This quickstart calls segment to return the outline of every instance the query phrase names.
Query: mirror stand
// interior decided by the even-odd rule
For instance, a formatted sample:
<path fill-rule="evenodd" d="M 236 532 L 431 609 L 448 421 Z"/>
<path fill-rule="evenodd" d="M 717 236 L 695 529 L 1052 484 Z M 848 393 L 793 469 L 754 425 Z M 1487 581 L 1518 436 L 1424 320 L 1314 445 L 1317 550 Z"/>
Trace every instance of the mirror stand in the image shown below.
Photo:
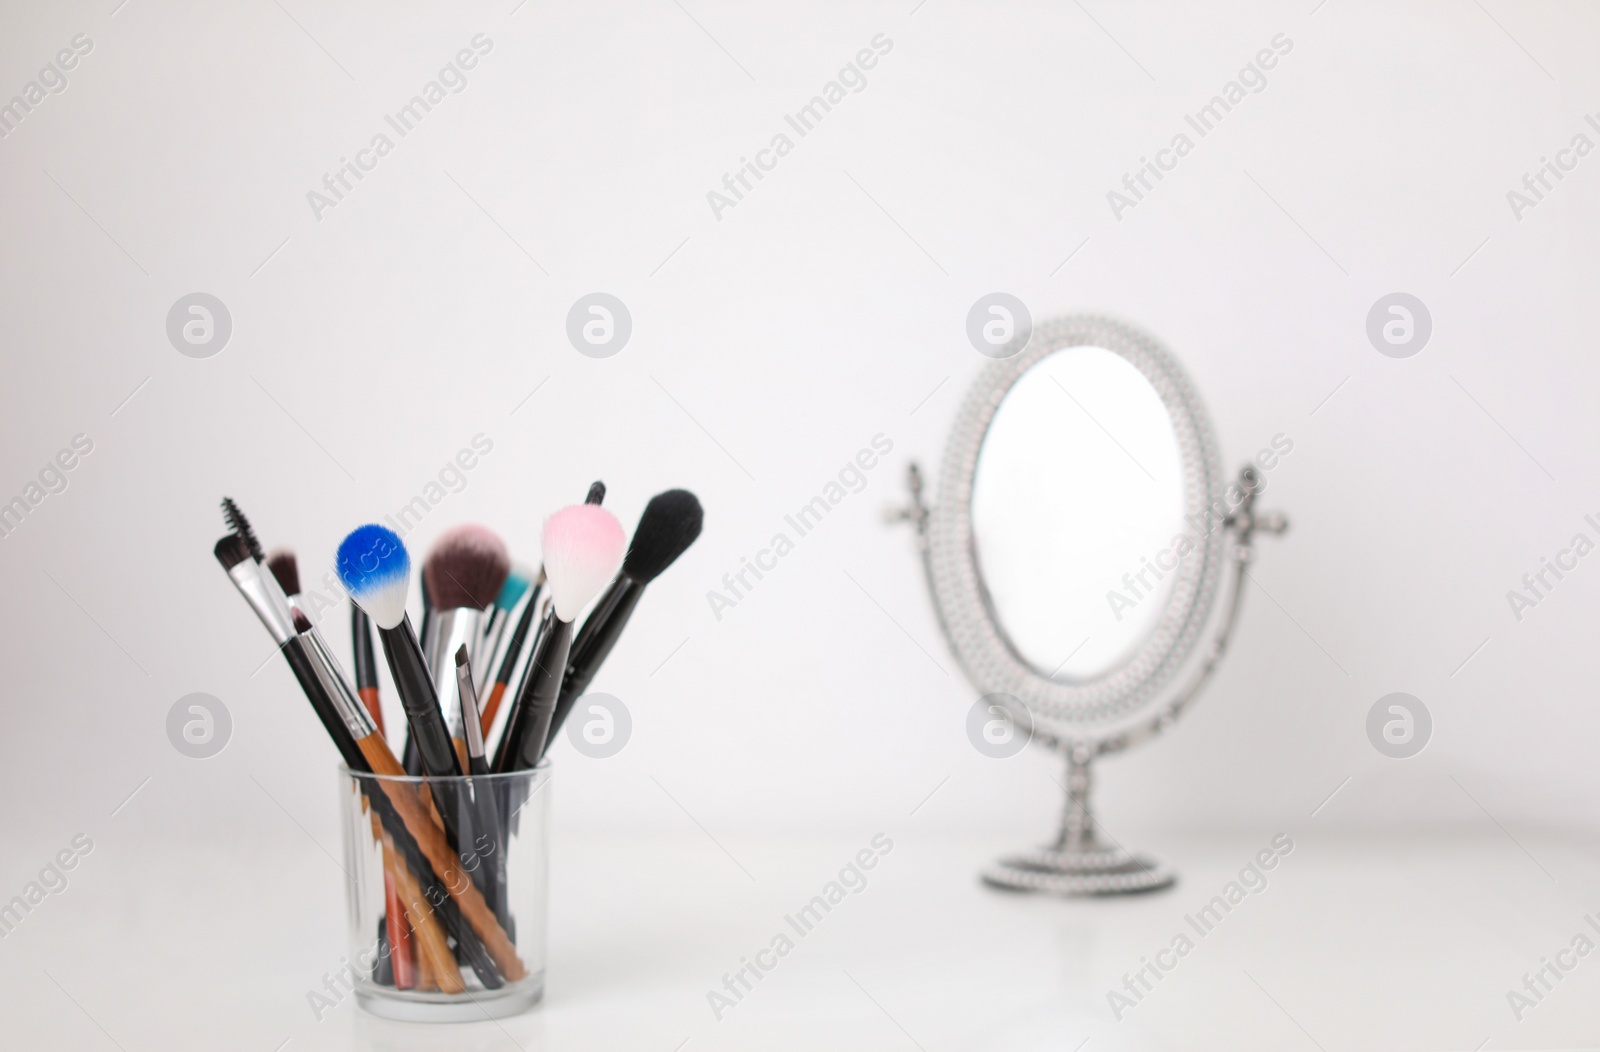
<path fill-rule="evenodd" d="M 1152 719 L 1108 735 L 1082 736 L 1052 732 L 1038 714 L 1026 713 L 1033 740 L 1064 755 L 1067 761 L 1064 810 L 1059 831 L 1054 844 L 1002 857 L 981 873 L 985 883 L 1001 888 L 1070 895 L 1123 894 L 1170 887 L 1177 875 L 1168 864 L 1131 852 L 1105 832 L 1096 819 L 1091 806 L 1092 766 L 1097 757 L 1120 751 L 1166 730 L 1207 684 L 1225 652 L 1239 614 L 1246 568 L 1253 558 L 1255 533 L 1282 534 L 1289 526 L 1283 513 L 1255 511 L 1255 501 L 1261 489 L 1261 478 L 1252 465 L 1242 468 L 1237 484 L 1241 495 L 1238 506 L 1218 527 L 1231 533 L 1229 598 L 1216 633 L 1191 676 Z M 907 467 L 908 506 L 890 511 L 889 521 L 909 521 L 916 530 L 919 551 L 932 589 L 934 574 L 926 533 L 931 513 L 924 500 L 921 470 L 914 461 Z M 954 654 L 960 655 L 937 599 L 934 604 L 939 623 Z"/>
<path fill-rule="evenodd" d="M 1131 852 L 1113 840 L 1110 844 L 1103 842 L 1090 803 L 1094 749 L 1088 743 L 1077 743 L 1066 751 L 1066 796 L 1058 837 L 1052 845 L 1003 857 L 982 872 L 984 882 L 994 887 L 1071 895 L 1128 893 L 1161 889 L 1175 882 L 1175 871 L 1168 865 Z"/>

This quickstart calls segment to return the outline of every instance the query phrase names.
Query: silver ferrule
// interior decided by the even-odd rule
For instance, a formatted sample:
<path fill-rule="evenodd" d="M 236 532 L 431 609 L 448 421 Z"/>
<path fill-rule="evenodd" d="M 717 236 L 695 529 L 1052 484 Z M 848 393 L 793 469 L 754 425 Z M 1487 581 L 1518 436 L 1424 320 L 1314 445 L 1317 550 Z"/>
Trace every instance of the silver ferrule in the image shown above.
<path fill-rule="evenodd" d="M 427 656 L 441 710 L 452 738 L 462 738 L 463 731 L 455 672 L 454 654 L 463 645 L 467 645 L 470 657 L 472 647 L 478 635 L 483 612 L 472 608 L 458 608 L 447 610 L 434 610 L 433 622 L 435 642 L 434 653 Z"/>
<path fill-rule="evenodd" d="M 367 709 L 356 694 L 343 670 L 317 629 L 314 627 L 301 634 L 329 696 L 347 728 L 358 741 L 375 733 L 376 727 Z"/>
<path fill-rule="evenodd" d="M 483 758 L 484 748 L 481 727 L 481 719 L 476 690 L 473 683 L 473 673 L 470 664 L 456 666 L 456 672 L 459 706 L 459 717 L 463 727 L 463 735 L 468 756 L 473 759 Z"/>
<path fill-rule="evenodd" d="M 263 567 L 252 559 L 245 559 L 228 570 L 229 575 L 279 647 L 295 637 L 295 632 L 286 602 L 280 602 L 281 590 Z"/>

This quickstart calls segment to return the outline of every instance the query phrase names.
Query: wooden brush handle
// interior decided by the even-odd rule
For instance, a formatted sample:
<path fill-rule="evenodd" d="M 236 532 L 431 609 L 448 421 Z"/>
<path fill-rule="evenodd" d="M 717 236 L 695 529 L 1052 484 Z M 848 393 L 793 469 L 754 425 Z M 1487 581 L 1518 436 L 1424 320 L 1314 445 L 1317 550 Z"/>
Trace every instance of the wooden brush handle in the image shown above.
<path fill-rule="evenodd" d="M 379 699 L 379 692 L 377 687 L 362 687 L 358 692 L 361 700 L 370 714 L 379 733 L 384 733 L 384 725 L 381 706 Z"/>
<path fill-rule="evenodd" d="M 452 994 L 464 991 L 465 985 L 459 967 L 451 953 L 433 907 L 423 894 L 417 879 L 405 865 L 394 867 L 396 890 L 415 934 L 419 963 L 441 991 Z M 385 833 L 385 846 L 393 851 L 393 840 Z"/>
<path fill-rule="evenodd" d="M 381 849 L 385 888 L 385 925 L 389 947 L 394 984 L 397 989 L 411 989 L 415 984 L 410 932 L 398 894 L 395 871 L 398 864 L 392 842 L 384 833 L 378 815 L 367 806 L 367 800 L 363 795 L 362 806 L 369 813 L 373 837 Z"/>
<path fill-rule="evenodd" d="M 483 943 L 504 978 L 515 983 L 529 974 L 514 946 L 476 886 L 462 869 L 443 832 L 428 816 L 422 803 L 406 784 L 379 780 L 379 784 L 437 876 Z M 375 775 L 403 778 L 404 770 L 388 748 L 381 735 L 371 734 L 357 743 Z"/>
<path fill-rule="evenodd" d="M 507 683 L 498 681 L 493 684 L 491 692 L 483 709 L 481 720 L 481 732 L 486 740 L 489 735 L 500 705 L 507 688 Z"/>

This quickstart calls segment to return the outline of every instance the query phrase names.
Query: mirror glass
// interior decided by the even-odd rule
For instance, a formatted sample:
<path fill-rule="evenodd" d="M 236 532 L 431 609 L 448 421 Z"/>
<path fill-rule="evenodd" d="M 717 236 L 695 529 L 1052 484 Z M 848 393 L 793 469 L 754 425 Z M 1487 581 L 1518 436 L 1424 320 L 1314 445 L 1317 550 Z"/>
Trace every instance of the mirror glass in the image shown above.
<path fill-rule="evenodd" d="M 982 443 L 973 480 L 971 515 L 976 562 L 997 621 L 1019 658 L 1046 677 L 1068 684 L 1092 680 L 1122 665 L 1155 630 L 1170 597 L 1177 556 L 1173 540 L 1183 531 L 1184 475 L 1177 435 L 1159 394 L 1139 370 L 1120 355 L 1100 347 L 1080 346 L 1059 349 L 1029 368 L 1004 395 Z"/>

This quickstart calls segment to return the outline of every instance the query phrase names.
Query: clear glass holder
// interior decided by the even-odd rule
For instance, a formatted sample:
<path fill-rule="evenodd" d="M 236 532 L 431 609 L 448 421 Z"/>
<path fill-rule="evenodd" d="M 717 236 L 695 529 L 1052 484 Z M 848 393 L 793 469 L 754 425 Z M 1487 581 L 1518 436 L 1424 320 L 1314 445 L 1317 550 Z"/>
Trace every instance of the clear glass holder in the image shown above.
<path fill-rule="evenodd" d="M 549 762 L 531 771 L 440 779 L 382 776 L 341 769 L 341 804 L 348 907 L 350 959 L 358 1005 L 376 1016 L 405 1021 L 458 1022 L 501 1018 L 525 1012 L 542 1000 L 548 906 Z"/>

